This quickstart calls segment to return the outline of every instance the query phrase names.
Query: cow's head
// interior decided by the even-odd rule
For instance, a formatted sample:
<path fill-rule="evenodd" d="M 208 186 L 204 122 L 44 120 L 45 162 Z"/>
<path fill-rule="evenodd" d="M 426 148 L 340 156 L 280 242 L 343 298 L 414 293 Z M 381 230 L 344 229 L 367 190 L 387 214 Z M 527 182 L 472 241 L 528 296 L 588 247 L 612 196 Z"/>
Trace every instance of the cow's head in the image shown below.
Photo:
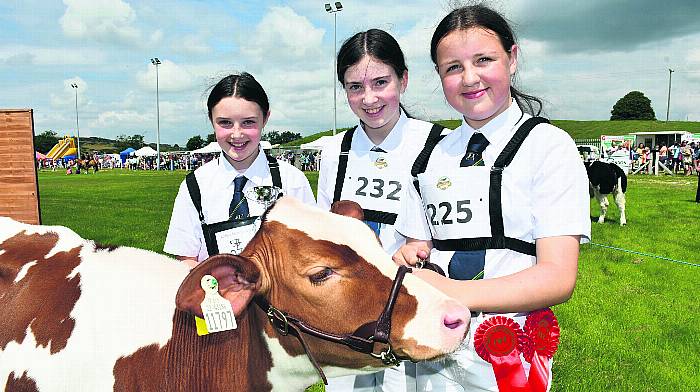
<path fill-rule="evenodd" d="M 202 275 L 210 274 L 218 279 L 220 293 L 232 303 L 234 312 L 238 315 L 245 311 L 254 295 L 264 296 L 269 303 L 318 329 L 335 334 L 353 333 L 360 325 L 377 320 L 386 303 L 398 268 L 377 241 L 373 232 L 361 221 L 307 206 L 291 198 L 282 198 L 267 212 L 259 231 L 240 256 L 220 255 L 212 257 L 192 270 L 178 292 L 178 308 L 201 315 L 200 304 L 205 296 L 199 285 Z M 468 309 L 415 276 L 407 273 L 394 307 L 390 340 L 393 349 L 400 355 L 416 360 L 425 360 L 435 358 L 455 350 L 465 337 L 469 322 Z M 320 364 L 349 368 L 382 367 L 381 361 L 333 343 L 312 338 L 307 340 Z M 280 343 L 291 356 L 304 353 L 294 339 L 286 339 Z M 268 334 L 274 335 L 269 327 Z"/>

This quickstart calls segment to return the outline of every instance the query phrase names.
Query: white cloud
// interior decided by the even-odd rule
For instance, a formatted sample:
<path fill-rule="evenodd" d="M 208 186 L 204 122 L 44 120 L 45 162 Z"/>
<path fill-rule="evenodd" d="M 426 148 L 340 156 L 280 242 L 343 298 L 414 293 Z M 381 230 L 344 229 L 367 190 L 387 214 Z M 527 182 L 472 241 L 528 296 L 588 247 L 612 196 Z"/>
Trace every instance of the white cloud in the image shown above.
<path fill-rule="evenodd" d="M 430 43 L 434 29 L 435 23 L 434 18 L 422 18 L 405 34 L 398 36 L 389 31 L 399 43 L 408 63 L 409 69 L 414 64 L 430 63 Z"/>
<path fill-rule="evenodd" d="M 87 48 L 77 47 L 46 47 L 32 46 L 20 44 L 13 44 L 0 46 L 0 64 L 3 64 L 20 67 L 25 67 L 29 65 L 57 65 L 61 66 L 70 65 L 98 65 L 105 62 L 105 56 L 103 52 Z"/>
<path fill-rule="evenodd" d="M 241 34 L 241 52 L 248 62 L 270 66 L 280 66 L 293 67 L 297 61 L 307 67 L 316 63 L 322 56 L 321 46 L 324 30 L 316 27 L 305 17 L 299 15 L 289 7 L 271 7 L 251 34 Z"/>
<path fill-rule="evenodd" d="M 126 43 L 137 44 L 141 43 L 142 33 L 135 25 L 136 14 L 130 5 L 121 0 L 62 0 L 66 6 L 65 12 L 59 20 L 65 36 L 78 39 L 89 38 L 99 41 L 115 41 Z"/>
<path fill-rule="evenodd" d="M 77 91 L 78 108 L 81 109 L 86 107 L 90 104 L 90 100 L 87 98 L 89 89 L 88 83 L 78 76 L 77 76 L 67 79 L 62 82 L 63 88 L 61 93 L 50 93 L 50 103 L 52 108 L 61 109 L 74 108 L 76 103 L 76 93 Z M 77 89 L 72 87 L 73 84 L 78 85 Z"/>
<path fill-rule="evenodd" d="M 202 33 L 196 35 L 194 34 L 187 35 L 176 41 L 173 45 L 173 49 L 176 51 L 199 55 L 204 54 L 208 54 L 212 52 L 212 48 L 208 45 L 206 41 L 207 37 Z"/>
<path fill-rule="evenodd" d="M 136 127 L 140 129 L 144 127 L 145 124 L 155 123 L 155 114 L 141 112 L 134 110 L 120 110 L 118 111 L 106 111 L 99 113 L 96 119 L 90 123 L 90 127 L 97 129 L 101 128 L 118 129 L 124 129 L 124 134 L 130 134 L 127 129 Z"/>
<path fill-rule="evenodd" d="M 148 64 L 146 69 L 138 73 L 136 78 L 140 86 L 147 90 L 155 91 L 157 81 L 159 92 L 178 92 L 187 91 L 194 87 L 194 76 L 188 71 L 186 67 L 181 66 L 169 60 L 160 59 L 161 63 L 158 67 L 158 75 L 156 75 L 156 70 L 154 65 Z M 158 81 L 155 80 L 158 76 Z"/>

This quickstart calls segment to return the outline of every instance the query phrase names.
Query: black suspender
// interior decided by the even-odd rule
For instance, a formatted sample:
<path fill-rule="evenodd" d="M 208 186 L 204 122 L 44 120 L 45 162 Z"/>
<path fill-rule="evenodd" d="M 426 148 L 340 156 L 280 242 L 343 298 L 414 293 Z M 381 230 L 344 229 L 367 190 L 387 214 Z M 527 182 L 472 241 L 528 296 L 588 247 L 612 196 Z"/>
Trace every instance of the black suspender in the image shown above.
<path fill-rule="evenodd" d="M 430 132 L 423 149 L 418 155 L 411 169 L 411 175 L 413 178 L 413 183 L 420 196 L 420 191 L 417 178 L 417 175 L 425 172 L 429 158 L 437 144 L 447 135 L 440 135 L 445 128 L 437 124 L 434 124 Z"/>
<path fill-rule="evenodd" d="M 280 188 L 282 191 L 282 184 L 280 172 L 279 168 L 279 164 L 275 157 L 271 156 L 266 153 L 265 155 L 267 159 L 272 179 L 273 186 Z M 282 193 L 278 196 L 282 196 Z"/>
<path fill-rule="evenodd" d="M 341 196 L 344 179 L 346 173 L 348 160 L 349 151 L 351 147 L 352 139 L 357 126 L 345 132 L 342 140 L 339 158 L 337 174 L 335 184 L 333 202 L 339 201 Z"/>
<path fill-rule="evenodd" d="M 532 117 L 524 122 L 518 129 L 496 160 L 490 172 L 489 199 L 489 209 L 491 232 L 491 237 L 467 238 L 442 240 L 434 239 L 433 244 L 437 250 L 467 251 L 489 249 L 508 249 L 536 257 L 536 244 L 518 239 L 505 236 L 504 229 L 501 199 L 503 170 L 510 164 L 525 139 L 533 128 L 541 123 L 550 123 L 547 119 L 540 117 Z M 414 178 L 414 184 L 420 195 L 417 175 L 425 172 L 430 155 L 437 144 L 442 138 L 438 138 L 429 146 L 426 142 L 426 146 L 419 156 L 414 164 L 411 172 Z"/>
<path fill-rule="evenodd" d="M 201 193 L 194 172 L 194 170 L 186 175 L 186 185 L 192 201 L 198 213 L 201 224 L 205 224 L 205 221 L 202 209 L 201 198 Z"/>
<path fill-rule="evenodd" d="M 502 175 L 504 168 L 510 164 L 525 139 L 533 128 L 541 123 L 550 123 L 547 119 L 540 117 L 532 117 L 525 121 L 518 129 L 496 160 L 490 172 L 489 202 L 491 233 L 494 238 L 505 238 L 504 231 L 501 197 L 502 193 Z M 535 244 L 523 241 L 523 245 L 528 244 L 529 252 L 523 252 L 517 249 L 512 249 L 530 255 L 536 255 L 535 250 Z M 522 241 L 511 237 L 511 241 Z"/>

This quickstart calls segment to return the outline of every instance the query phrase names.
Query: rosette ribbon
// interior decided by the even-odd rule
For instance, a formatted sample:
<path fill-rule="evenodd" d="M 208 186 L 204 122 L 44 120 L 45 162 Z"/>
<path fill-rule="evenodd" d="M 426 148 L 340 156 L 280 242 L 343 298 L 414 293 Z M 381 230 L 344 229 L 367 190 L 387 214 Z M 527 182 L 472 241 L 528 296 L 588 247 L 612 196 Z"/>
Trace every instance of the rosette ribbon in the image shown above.
<path fill-rule="evenodd" d="M 530 313 L 527 317 L 524 327 L 524 332 L 528 338 L 528 344 L 525 345 L 523 353 L 524 357 L 531 365 L 528 377 L 530 387 L 533 392 L 545 392 L 549 383 L 549 372 L 547 368 L 547 362 L 552 358 L 558 347 L 560 332 L 559 326 L 556 318 L 551 309 L 545 308 Z"/>
<path fill-rule="evenodd" d="M 475 333 L 474 342 L 475 350 L 480 357 L 492 365 L 498 386 L 500 392 L 530 392 L 529 386 L 520 356 L 523 347 L 527 346 L 527 337 L 521 328 L 513 319 L 503 316 L 494 316 L 481 323 Z"/>

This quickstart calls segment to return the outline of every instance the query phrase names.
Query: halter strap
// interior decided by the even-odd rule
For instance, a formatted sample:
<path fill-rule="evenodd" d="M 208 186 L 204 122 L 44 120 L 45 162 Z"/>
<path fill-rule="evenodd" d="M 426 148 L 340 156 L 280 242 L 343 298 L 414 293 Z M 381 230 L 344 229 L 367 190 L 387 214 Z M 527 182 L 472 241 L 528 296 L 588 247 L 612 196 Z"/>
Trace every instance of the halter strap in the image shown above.
<path fill-rule="evenodd" d="M 344 345 L 358 352 L 370 355 L 381 360 L 384 364 L 397 366 L 401 360 L 406 360 L 410 358 L 398 357 L 391 347 L 389 340 L 391 329 L 391 318 L 396 300 L 400 291 L 405 274 L 411 272 L 411 268 L 401 265 L 398 269 L 386 304 L 384 309 L 376 321 L 369 322 L 361 326 L 352 334 L 335 334 L 318 329 L 291 315 L 273 306 L 262 296 L 254 296 L 254 301 L 267 315 L 270 322 L 279 333 L 284 336 L 291 334 L 299 340 L 303 347 L 305 352 L 326 385 L 327 381 L 326 376 L 306 344 L 302 335 L 307 334 L 331 342 Z M 374 346 L 376 342 L 388 345 L 385 350 L 379 353 L 374 353 Z"/>

